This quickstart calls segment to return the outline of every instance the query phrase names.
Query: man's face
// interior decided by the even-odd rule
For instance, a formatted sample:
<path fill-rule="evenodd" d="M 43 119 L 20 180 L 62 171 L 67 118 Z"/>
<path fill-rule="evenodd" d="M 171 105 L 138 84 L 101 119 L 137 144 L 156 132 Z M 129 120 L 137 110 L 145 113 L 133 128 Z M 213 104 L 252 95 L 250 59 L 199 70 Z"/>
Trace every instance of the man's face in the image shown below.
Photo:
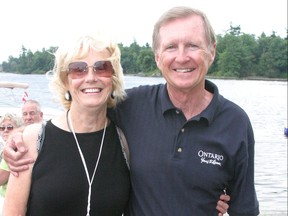
<path fill-rule="evenodd" d="M 196 89 L 203 88 L 207 71 L 214 59 L 215 53 L 215 47 L 209 47 L 206 37 L 204 25 L 202 18 L 197 15 L 191 15 L 193 16 L 178 19 L 168 22 L 161 27 L 159 31 L 159 46 L 155 56 L 156 63 L 167 83 L 169 88 L 173 88 L 187 92 Z"/>
<path fill-rule="evenodd" d="M 29 104 L 25 104 L 22 108 L 22 117 L 25 125 L 33 124 L 34 123 L 38 123 L 42 121 L 43 117 L 43 113 L 38 110 L 35 104 L 33 104 L 27 103 Z"/>

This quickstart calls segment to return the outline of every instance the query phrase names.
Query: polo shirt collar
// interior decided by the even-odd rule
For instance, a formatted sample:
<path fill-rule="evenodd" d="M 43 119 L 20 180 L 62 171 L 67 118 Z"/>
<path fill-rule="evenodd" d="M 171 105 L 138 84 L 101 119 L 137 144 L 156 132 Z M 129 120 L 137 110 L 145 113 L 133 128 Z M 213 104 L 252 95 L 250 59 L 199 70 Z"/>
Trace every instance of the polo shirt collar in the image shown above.
<path fill-rule="evenodd" d="M 169 97 L 167 89 L 167 83 L 164 84 L 166 85 L 162 85 L 161 88 L 162 88 L 161 91 L 161 95 L 160 93 L 161 97 L 160 99 L 161 101 L 161 107 L 162 113 L 164 116 L 164 113 L 169 111 L 170 110 L 174 110 L 178 109 L 174 106 Z"/>
<path fill-rule="evenodd" d="M 216 115 L 218 108 L 217 110 L 221 97 L 219 94 L 219 92 L 217 87 L 215 84 L 208 80 L 205 80 L 205 89 L 211 93 L 213 94 L 212 100 L 211 101 L 205 110 L 204 110 L 198 115 L 201 117 L 207 119 L 209 125 L 211 124 L 213 120 L 215 115 Z"/>
<path fill-rule="evenodd" d="M 219 93 L 217 86 L 209 80 L 205 80 L 205 89 L 213 94 L 213 97 L 210 103 L 206 109 L 198 115 L 194 117 L 193 116 L 193 120 L 199 121 L 204 118 L 208 121 L 208 124 L 211 124 L 217 111 L 217 108 L 219 103 L 222 99 L 222 97 Z M 164 84 L 166 85 L 162 85 L 161 94 L 161 108 L 163 116 L 166 112 L 172 110 L 174 111 L 178 109 L 174 106 L 169 97 L 167 89 L 167 83 Z"/>

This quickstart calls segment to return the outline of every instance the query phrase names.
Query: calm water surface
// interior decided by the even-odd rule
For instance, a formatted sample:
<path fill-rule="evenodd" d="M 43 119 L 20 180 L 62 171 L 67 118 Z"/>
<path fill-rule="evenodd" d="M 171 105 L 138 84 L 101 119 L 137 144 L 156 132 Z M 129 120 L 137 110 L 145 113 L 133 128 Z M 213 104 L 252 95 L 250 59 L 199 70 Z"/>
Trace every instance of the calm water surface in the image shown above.
<path fill-rule="evenodd" d="M 254 130 L 256 143 L 255 152 L 255 176 L 256 188 L 260 205 L 261 215 L 287 215 L 287 139 L 284 135 L 284 127 L 287 126 L 287 82 L 275 81 L 258 81 L 236 80 L 211 80 L 217 85 L 221 94 L 239 105 L 247 112 L 251 120 Z M 4 74 L 0 74 L 0 81 L 27 82 L 30 86 L 28 90 L 29 98 L 38 100 L 43 107 L 60 108 L 61 106 L 52 101 L 52 95 L 48 88 L 48 81 L 44 75 L 26 75 Z M 147 84 L 155 84 L 164 82 L 163 78 L 138 77 L 130 76 L 125 76 L 125 84 L 126 88 Z"/>

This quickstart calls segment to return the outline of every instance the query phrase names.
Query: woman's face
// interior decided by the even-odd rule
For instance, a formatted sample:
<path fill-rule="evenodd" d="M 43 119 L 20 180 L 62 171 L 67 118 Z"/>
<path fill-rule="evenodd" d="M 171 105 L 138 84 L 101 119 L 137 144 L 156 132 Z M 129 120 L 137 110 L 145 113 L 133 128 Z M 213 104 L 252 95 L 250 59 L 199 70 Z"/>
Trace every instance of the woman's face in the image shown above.
<path fill-rule="evenodd" d="M 76 70 L 71 70 L 68 73 L 68 85 L 67 87 L 71 94 L 72 98 L 71 107 L 76 107 L 82 111 L 84 111 L 88 109 L 97 110 L 107 109 L 107 99 L 111 96 L 112 90 L 112 78 L 113 70 L 112 66 L 110 62 L 102 62 L 110 57 L 110 53 L 106 50 L 100 52 L 98 51 L 91 50 L 89 54 L 86 58 L 80 59 L 74 59 L 70 64 L 70 68 L 76 68 Z M 86 72 L 77 71 L 77 65 L 83 69 L 83 62 L 85 66 L 89 66 L 86 68 Z M 75 64 L 73 63 L 78 62 Z"/>
<path fill-rule="evenodd" d="M 6 119 L 1 123 L 0 127 L 1 131 L 0 130 L 1 134 L 1 135 L 4 141 L 6 142 L 8 138 L 8 137 L 14 129 L 15 127 L 16 129 L 16 124 L 12 121 L 10 119 Z"/>

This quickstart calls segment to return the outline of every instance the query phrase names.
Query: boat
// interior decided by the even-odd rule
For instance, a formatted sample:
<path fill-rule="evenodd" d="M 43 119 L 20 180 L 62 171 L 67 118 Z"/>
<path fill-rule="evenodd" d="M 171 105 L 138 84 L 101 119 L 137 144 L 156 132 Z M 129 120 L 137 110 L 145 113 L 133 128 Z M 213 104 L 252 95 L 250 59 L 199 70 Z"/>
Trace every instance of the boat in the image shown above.
<path fill-rule="evenodd" d="M 1 80 L 0 85 L 0 116 L 1 116 L 8 112 L 14 113 L 21 116 L 21 106 L 23 103 L 22 98 L 22 94 L 25 94 L 27 88 L 28 89 L 29 88 L 29 84 L 25 83 L 13 82 L 2 82 Z"/>
<path fill-rule="evenodd" d="M 27 91 L 29 87 L 29 83 L 13 82 L 6 82 L 0 81 L 0 117 L 6 113 L 8 112 L 16 114 L 20 116 L 22 115 L 21 111 L 21 107 L 23 103 L 24 102 L 28 99 L 28 95 Z M 43 112 L 44 120 L 48 120 L 52 118 L 56 115 L 60 113 L 60 110 L 59 110 L 52 108 L 43 107 L 41 108 Z M 40 103 L 41 105 L 41 100 Z"/>
<path fill-rule="evenodd" d="M 0 88 L 7 88 L 11 89 L 18 88 L 27 89 L 29 86 L 30 85 L 26 83 L 12 82 L 0 82 Z"/>

